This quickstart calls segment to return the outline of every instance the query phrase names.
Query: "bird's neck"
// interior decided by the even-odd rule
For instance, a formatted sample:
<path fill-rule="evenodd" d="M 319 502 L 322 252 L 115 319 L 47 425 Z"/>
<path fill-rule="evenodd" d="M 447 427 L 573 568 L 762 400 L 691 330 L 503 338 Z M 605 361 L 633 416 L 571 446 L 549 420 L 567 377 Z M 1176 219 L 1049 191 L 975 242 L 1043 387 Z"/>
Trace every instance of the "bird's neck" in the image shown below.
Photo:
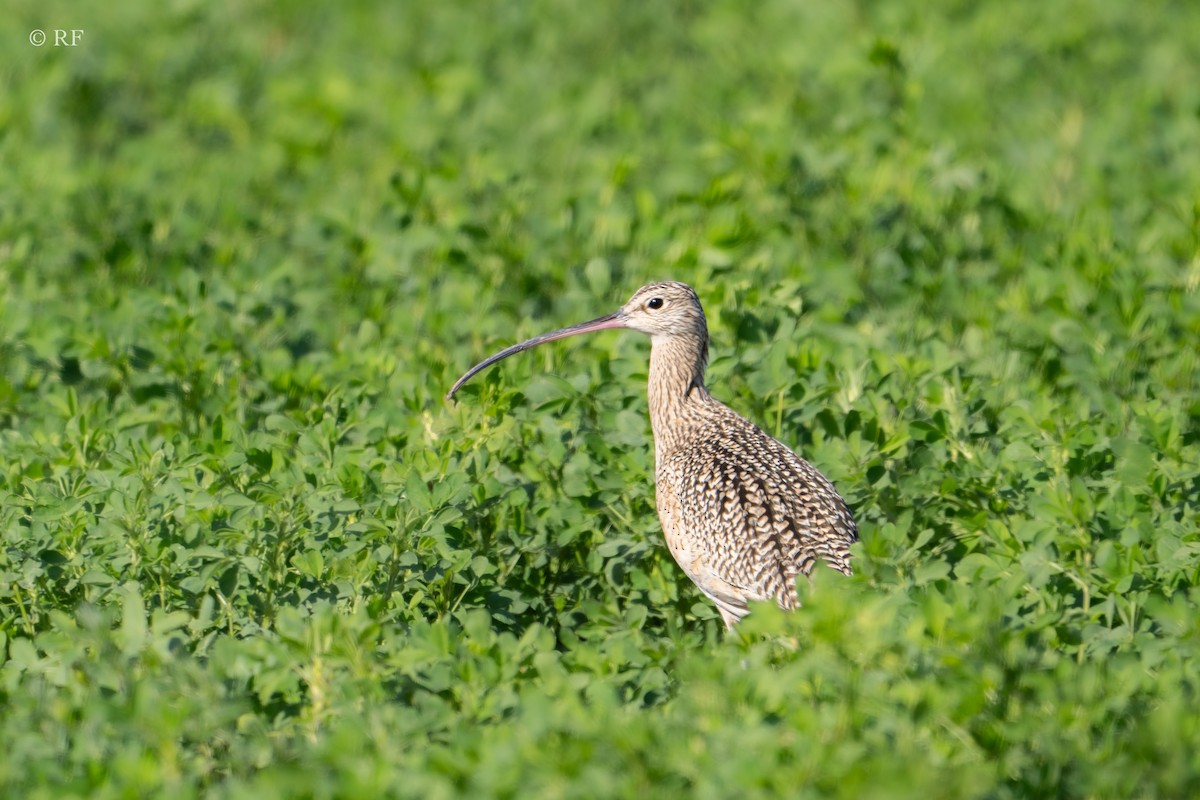
<path fill-rule="evenodd" d="M 703 382 L 707 358 L 707 338 L 687 335 L 675 335 L 668 337 L 655 337 L 652 342 L 648 383 L 649 410 L 658 453 L 672 449 L 683 437 L 690 422 L 696 418 L 692 411 L 710 398 Z"/>

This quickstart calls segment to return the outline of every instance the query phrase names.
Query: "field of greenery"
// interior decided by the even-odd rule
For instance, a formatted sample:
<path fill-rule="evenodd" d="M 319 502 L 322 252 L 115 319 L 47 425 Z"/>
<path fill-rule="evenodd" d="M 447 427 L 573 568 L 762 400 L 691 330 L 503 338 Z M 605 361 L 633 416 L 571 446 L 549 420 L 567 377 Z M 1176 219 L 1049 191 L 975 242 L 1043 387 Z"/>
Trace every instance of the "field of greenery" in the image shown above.
<path fill-rule="evenodd" d="M 1200 3 L 1181 2 L 635 2 L 67 3 L 18 0 L 0 20 L 0 777 L 0 797 L 521 797 L 1182 798 L 1200 793 Z M 606 333 L 549 345 L 488 370 L 447 405 L 442 394 L 471 363 L 518 339 L 608 312 L 656 278 L 695 285 L 710 317 L 712 393 L 812 460 L 842 491 L 861 525 L 853 579 L 824 569 L 799 587 L 805 607 L 791 614 L 759 605 L 734 635 L 669 558 L 654 510 L 653 451 L 645 399 L 648 343 L 636 334 Z M 84 30 L 76 48 L 51 46 L 55 28 Z"/>

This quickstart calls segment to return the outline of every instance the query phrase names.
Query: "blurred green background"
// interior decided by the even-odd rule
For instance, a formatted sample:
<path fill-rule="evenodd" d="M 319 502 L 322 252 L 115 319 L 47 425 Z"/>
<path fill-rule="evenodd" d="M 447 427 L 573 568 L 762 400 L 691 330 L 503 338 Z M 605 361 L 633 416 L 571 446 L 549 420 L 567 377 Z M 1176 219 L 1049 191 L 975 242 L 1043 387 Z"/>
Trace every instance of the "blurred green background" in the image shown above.
<path fill-rule="evenodd" d="M 1182 2 L 907 2 L 157 3 L 16 2 L 0 21 L 0 737 L 0 794 L 16 797 L 1042 797 L 1183 797 L 1199 793 L 1200 355 L 1200 5 Z M 648 344 L 635 334 L 606 334 L 546 346 L 481 374 L 450 407 L 441 396 L 479 358 L 518 339 L 611 311 L 645 281 L 668 278 L 695 285 L 710 317 L 713 393 L 815 462 L 849 501 L 861 526 L 854 579 L 823 573 L 799 586 L 806 605 L 790 616 L 763 605 L 732 636 L 667 555 L 653 508 L 653 453 L 644 397 Z M 83 30 L 78 47 L 53 47 L 54 29 Z"/>

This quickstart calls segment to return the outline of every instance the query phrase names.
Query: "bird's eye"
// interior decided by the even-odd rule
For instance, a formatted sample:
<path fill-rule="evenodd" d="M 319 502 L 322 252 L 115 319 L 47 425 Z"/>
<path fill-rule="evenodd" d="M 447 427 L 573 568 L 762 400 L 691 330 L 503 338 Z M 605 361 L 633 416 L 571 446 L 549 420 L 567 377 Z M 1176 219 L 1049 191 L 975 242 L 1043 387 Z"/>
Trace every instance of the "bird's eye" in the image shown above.
<path fill-rule="evenodd" d="M 646 303 L 647 308 L 654 310 L 660 309 L 664 305 L 664 301 L 659 297 L 654 297 Z"/>

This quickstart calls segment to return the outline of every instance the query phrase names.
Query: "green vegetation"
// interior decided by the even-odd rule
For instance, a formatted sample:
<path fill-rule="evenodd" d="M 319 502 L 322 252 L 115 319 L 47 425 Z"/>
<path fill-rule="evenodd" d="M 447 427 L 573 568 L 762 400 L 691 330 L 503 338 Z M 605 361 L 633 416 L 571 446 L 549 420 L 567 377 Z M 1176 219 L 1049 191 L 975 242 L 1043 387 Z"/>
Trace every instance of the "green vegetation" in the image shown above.
<path fill-rule="evenodd" d="M 1183 797 L 1200 795 L 1200 11 L 1196 3 L 619 2 L 447 3 L 16 3 L 0 20 L 0 762 L 2 797 L 921 797 Z M 538 349 L 481 374 L 450 407 L 441 398 L 457 374 L 499 345 L 612 310 L 645 281 L 663 277 L 693 283 L 710 313 L 713 393 L 818 464 L 854 507 L 863 534 L 852 580 L 826 570 L 802 585 L 803 610 L 758 607 L 734 637 L 668 557 L 653 510 L 653 453 L 644 397 L 648 344 L 635 334 L 601 334 Z M 30 29 L 83 28 L 77 48 L 27 45 Z"/>

